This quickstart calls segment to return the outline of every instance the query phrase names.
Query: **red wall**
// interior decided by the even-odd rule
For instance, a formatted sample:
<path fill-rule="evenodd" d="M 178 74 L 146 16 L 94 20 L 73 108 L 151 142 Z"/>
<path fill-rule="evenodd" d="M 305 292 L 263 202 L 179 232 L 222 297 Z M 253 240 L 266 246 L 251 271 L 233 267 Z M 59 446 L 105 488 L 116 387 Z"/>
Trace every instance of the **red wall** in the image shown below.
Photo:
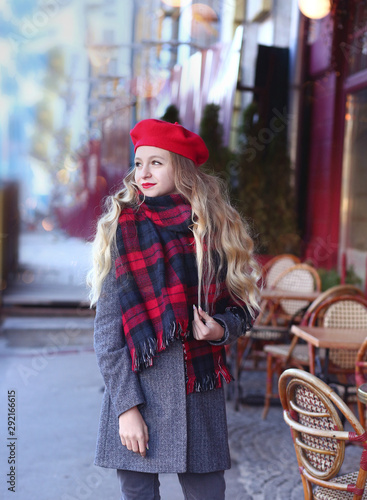
<path fill-rule="evenodd" d="M 322 81 L 315 81 L 313 98 L 312 102 L 313 106 L 311 124 L 309 163 L 309 174 L 307 190 L 308 194 L 307 205 L 307 220 L 306 237 L 307 245 L 306 256 L 318 266 L 329 267 L 335 264 L 336 253 L 338 242 L 334 225 L 339 223 L 339 216 L 335 218 L 335 208 L 332 199 L 332 179 L 335 174 L 333 166 L 333 155 L 334 133 L 335 74 L 332 74 Z"/>
<path fill-rule="evenodd" d="M 340 74 L 331 69 L 332 24 L 326 20 L 322 20 L 319 37 L 310 48 L 308 79 L 313 85 L 311 108 L 310 139 L 308 174 L 307 197 L 307 216 L 305 240 L 306 245 L 305 258 L 312 260 L 317 267 L 337 267 L 339 236 L 341 174 L 343 142 L 343 122 L 344 118 L 342 89 Z"/>

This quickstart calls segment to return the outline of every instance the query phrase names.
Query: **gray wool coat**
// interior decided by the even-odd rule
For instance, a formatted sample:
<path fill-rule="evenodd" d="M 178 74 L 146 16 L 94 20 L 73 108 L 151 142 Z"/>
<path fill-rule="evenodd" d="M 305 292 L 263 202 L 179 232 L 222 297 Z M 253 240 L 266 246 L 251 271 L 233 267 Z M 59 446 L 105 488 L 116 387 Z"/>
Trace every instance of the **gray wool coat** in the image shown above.
<path fill-rule="evenodd" d="M 94 330 L 94 344 L 98 364 L 105 383 L 96 449 L 95 465 L 103 467 L 153 473 L 178 473 L 187 472 L 202 473 L 228 469 L 230 466 L 224 392 L 222 388 L 199 393 L 186 394 L 185 373 L 182 343 L 178 339 L 155 358 L 152 366 L 139 373 L 133 373 L 130 353 L 123 339 L 122 323 L 114 261 L 118 250 L 113 249 L 112 265 L 111 270 L 103 282 L 102 291 L 97 303 Z M 120 443 L 118 420 L 120 414 L 137 405 L 148 427 L 149 437 L 149 449 L 145 458 L 129 450 Z M 213 316 L 226 328 L 223 340 L 218 343 L 227 344 L 233 342 L 251 326 L 231 312 Z"/>

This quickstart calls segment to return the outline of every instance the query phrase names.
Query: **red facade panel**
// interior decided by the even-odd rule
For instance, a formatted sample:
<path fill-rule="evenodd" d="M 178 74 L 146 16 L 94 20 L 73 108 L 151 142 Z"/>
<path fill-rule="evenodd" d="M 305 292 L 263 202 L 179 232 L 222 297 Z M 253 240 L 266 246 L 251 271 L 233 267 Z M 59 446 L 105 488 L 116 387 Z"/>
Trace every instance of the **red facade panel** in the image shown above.
<path fill-rule="evenodd" d="M 336 90 L 336 78 L 335 73 L 331 73 L 320 81 L 315 81 L 314 88 L 312 106 L 309 171 L 308 196 L 308 209 L 306 237 L 306 257 L 314 262 L 316 266 L 330 267 L 336 264 L 336 251 L 338 243 L 339 208 L 334 206 L 335 202 L 332 191 L 333 179 L 333 146 L 335 139 L 335 132 L 334 121 Z"/>

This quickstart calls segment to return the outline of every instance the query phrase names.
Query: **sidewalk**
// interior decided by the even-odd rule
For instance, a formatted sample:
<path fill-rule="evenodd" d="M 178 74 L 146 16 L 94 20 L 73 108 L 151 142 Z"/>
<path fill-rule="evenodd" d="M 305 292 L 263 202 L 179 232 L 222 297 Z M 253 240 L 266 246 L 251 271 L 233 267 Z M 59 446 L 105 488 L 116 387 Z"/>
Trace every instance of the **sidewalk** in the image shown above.
<path fill-rule="evenodd" d="M 0 406 L 0 498 L 6 500 L 12 498 L 23 500 L 119 500 L 119 493 L 115 471 L 94 467 L 93 462 L 103 385 L 92 347 L 93 329 L 93 318 L 8 318 L 0 330 L 0 392 L 2 400 Z M 289 428 L 284 424 L 280 407 L 271 407 L 266 421 L 261 420 L 262 406 L 242 406 L 239 412 L 233 411 L 233 405 L 230 401 L 227 406 L 230 449 L 232 458 L 232 468 L 226 472 L 227 488 L 226 498 L 232 500 L 299 500 L 304 497 Z M 31 258 L 42 248 L 49 248 L 42 257 L 37 253 L 38 267 L 32 270 L 39 279 L 54 270 L 52 285 L 56 287 L 58 282 L 71 279 L 70 262 L 76 262 L 74 269 L 86 269 L 89 247 L 80 241 L 66 241 L 60 234 L 55 241 L 42 235 L 22 239 L 29 246 L 21 252 L 23 266 L 26 272 L 30 261 L 33 265 L 36 259 Z M 10 471 L 8 461 L 10 451 L 7 426 L 7 394 L 9 390 L 16 390 L 16 438 L 15 447 L 16 469 L 16 493 L 8 492 L 7 475 Z M 181 488 L 175 475 L 161 475 L 161 500 L 183 500 Z M 262 393 L 265 383 L 265 374 L 260 372 L 243 373 L 242 384 L 244 392 Z M 352 446 L 346 449 L 346 471 L 356 468 L 360 455 L 360 449 Z"/>
<path fill-rule="evenodd" d="M 3 300 L 5 305 L 24 304 L 28 305 L 70 303 L 84 305 L 88 304 L 88 292 L 85 282 L 87 273 L 91 266 L 91 245 L 82 239 L 67 237 L 62 231 L 56 230 L 48 233 L 42 229 L 37 231 L 20 234 L 19 263 L 19 272 L 16 280 L 4 293 Z"/>

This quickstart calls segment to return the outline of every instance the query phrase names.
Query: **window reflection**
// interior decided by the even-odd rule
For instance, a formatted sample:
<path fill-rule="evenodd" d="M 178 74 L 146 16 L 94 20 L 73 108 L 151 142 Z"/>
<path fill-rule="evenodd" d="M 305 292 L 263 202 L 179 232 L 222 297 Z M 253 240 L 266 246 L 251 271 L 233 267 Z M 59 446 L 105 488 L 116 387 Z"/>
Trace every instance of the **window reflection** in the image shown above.
<path fill-rule="evenodd" d="M 348 38 L 348 43 L 344 46 L 341 47 L 343 52 L 347 49 L 346 53 L 349 57 L 349 75 L 353 74 L 363 70 L 367 69 L 367 7 L 366 2 L 357 2 L 354 6 L 354 11 L 352 15 L 351 29 Z"/>
<path fill-rule="evenodd" d="M 343 201 L 344 219 L 345 243 L 347 248 L 351 248 L 363 251 L 367 251 L 367 168 L 366 155 L 367 133 L 367 89 L 347 96 L 345 139 L 343 174 Z"/>

